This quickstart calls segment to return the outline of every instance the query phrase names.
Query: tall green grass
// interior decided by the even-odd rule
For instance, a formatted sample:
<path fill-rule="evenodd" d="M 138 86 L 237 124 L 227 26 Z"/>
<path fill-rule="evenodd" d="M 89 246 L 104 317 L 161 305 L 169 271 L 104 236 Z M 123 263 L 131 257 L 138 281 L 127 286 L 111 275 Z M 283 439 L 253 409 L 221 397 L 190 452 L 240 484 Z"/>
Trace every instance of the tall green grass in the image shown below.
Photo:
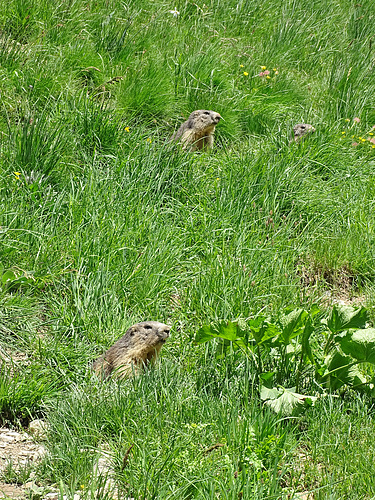
<path fill-rule="evenodd" d="M 175 1 L 71 1 L 54 4 L 43 0 L 9 0 L 0 13 L 0 282 L 1 394 L 2 422 L 17 425 L 41 416 L 50 420 L 49 454 L 38 472 L 42 484 L 55 483 L 68 495 L 84 486 L 85 496 L 106 478 L 92 478 L 101 445 L 109 447 L 116 485 L 130 498 L 293 498 L 294 492 L 315 491 L 316 498 L 370 498 L 374 495 L 371 475 L 364 472 L 371 448 L 364 440 L 374 430 L 369 401 L 324 401 L 299 422 L 281 421 L 263 409 L 252 386 L 253 374 L 242 358 L 215 362 L 211 351 L 191 344 L 197 328 L 212 320 L 245 318 L 295 305 L 327 304 L 344 297 L 364 302 L 374 318 L 374 143 L 374 8 L 370 0 L 355 3 L 310 1 Z M 161 367 L 130 383 L 102 385 L 90 376 L 91 362 L 134 323 L 148 318 L 172 324 L 172 336 L 163 350 Z M 214 109 L 222 115 L 212 154 L 189 154 L 167 140 L 194 109 Z M 312 123 L 318 130 L 299 144 L 290 143 L 293 124 L 301 122 Z M 127 467 L 121 462 L 130 445 L 134 444 Z M 356 434 L 361 436 L 361 448 L 354 446 Z M 351 434 L 331 432 L 341 426 Z M 259 77 L 264 65 L 271 74 Z M 217 443 L 225 445 L 205 452 Z M 347 471 L 351 480 L 341 480 Z"/>

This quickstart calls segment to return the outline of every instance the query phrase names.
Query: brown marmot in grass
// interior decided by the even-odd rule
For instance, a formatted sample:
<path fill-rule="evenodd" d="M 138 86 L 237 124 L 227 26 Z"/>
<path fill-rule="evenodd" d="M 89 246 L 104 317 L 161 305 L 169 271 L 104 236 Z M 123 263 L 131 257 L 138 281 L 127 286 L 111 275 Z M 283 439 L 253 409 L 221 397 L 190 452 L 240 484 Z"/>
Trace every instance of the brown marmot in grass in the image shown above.
<path fill-rule="evenodd" d="M 171 138 L 172 141 L 179 142 L 181 143 L 184 149 L 189 148 L 190 151 L 203 150 L 208 150 L 212 148 L 214 140 L 214 135 L 215 127 L 219 122 L 222 117 L 220 114 L 214 111 L 206 110 L 196 110 L 191 113 L 187 121 L 185 121 Z"/>
<path fill-rule="evenodd" d="M 304 135 L 312 133 L 316 130 L 312 125 L 308 124 L 300 123 L 302 124 L 296 124 L 293 128 L 293 137 L 290 142 L 290 143 L 294 142 L 292 141 L 299 142 L 302 138 Z"/>
<path fill-rule="evenodd" d="M 139 374 L 149 363 L 154 361 L 166 340 L 169 336 L 171 327 L 165 324 L 154 321 L 146 321 L 131 326 L 121 338 L 93 363 L 93 369 L 97 375 L 108 379 L 112 374 L 120 378 L 125 378 L 129 377 L 133 374 Z"/>

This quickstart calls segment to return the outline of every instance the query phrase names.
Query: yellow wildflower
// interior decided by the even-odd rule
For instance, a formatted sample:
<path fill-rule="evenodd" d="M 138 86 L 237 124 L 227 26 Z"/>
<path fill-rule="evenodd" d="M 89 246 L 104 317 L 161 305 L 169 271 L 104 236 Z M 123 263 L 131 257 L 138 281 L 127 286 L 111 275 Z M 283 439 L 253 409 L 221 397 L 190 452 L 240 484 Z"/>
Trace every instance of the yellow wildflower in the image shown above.
<path fill-rule="evenodd" d="M 345 135 L 347 133 L 344 131 L 342 131 L 342 134 Z"/>
<path fill-rule="evenodd" d="M 266 79 L 270 79 L 271 78 L 268 74 L 266 77 Z"/>
<path fill-rule="evenodd" d="M 243 71 L 244 76 L 248 76 L 249 74 L 249 73 L 245 71 L 244 73 Z"/>
<path fill-rule="evenodd" d="M 350 119 L 348 118 L 344 120 L 346 121 L 344 122 L 350 122 Z"/>
<path fill-rule="evenodd" d="M 16 181 L 17 180 L 20 180 L 20 177 L 21 173 L 19 172 L 13 172 L 15 176 Z"/>
<path fill-rule="evenodd" d="M 244 68 L 244 65 L 242 64 L 241 63 L 240 68 Z"/>
<path fill-rule="evenodd" d="M 152 142 L 152 139 L 151 138 L 147 138 L 147 142 L 150 143 Z"/>
<path fill-rule="evenodd" d="M 130 129 L 128 125 L 126 128 L 125 126 L 125 131 L 128 132 L 130 131 Z"/>
<path fill-rule="evenodd" d="M 261 69 L 264 71 L 266 68 L 266 66 L 261 66 Z"/>

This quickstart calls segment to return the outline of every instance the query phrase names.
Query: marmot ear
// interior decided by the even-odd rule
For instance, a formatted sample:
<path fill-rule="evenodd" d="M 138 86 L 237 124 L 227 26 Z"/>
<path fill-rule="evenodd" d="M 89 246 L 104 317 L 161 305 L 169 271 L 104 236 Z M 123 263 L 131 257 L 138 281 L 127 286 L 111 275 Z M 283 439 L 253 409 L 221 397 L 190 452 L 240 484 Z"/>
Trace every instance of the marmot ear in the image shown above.
<path fill-rule="evenodd" d="M 133 327 L 132 326 L 129 330 L 129 332 L 128 332 L 130 336 L 133 336 L 135 332 L 135 328 Z"/>
<path fill-rule="evenodd" d="M 199 111 L 198 110 L 194 112 L 194 117 L 198 117 L 199 115 Z"/>

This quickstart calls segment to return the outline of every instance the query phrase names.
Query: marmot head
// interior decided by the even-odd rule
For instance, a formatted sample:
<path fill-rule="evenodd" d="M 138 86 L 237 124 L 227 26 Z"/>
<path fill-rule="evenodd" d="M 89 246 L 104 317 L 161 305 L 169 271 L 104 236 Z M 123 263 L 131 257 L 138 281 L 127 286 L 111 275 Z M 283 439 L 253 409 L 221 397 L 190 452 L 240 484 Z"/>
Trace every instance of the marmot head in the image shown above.
<path fill-rule="evenodd" d="M 316 130 L 312 125 L 308 124 L 300 123 L 302 124 L 297 124 L 293 127 L 293 131 L 294 137 L 293 136 L 294 141 L 298 142 L 304 135 L 314 132 Z"/>
<path fill-rule="evenodd" d="M 206 110 L 196 110 L 191 113 L 188 119 L 188 124 L 189 128 L 192 128 L 198 131 L 208 131 L 215 128 L 215 127 L 219 122 L 221 118 L 222 118 L 220 114 L 214 111 Z"/>
<path fill-rule="evenodd" d="M 171 327 L 165 324 L 159 322 L 153 321 L 144 321 L 136 324 L 130 327 L 126 332 L 124 336 L 128 339 L 129 345 L 142 343 L 143 347 L 153 347 L 157 349 L 160 349 L 170 335 L 170 331 Z"/>

